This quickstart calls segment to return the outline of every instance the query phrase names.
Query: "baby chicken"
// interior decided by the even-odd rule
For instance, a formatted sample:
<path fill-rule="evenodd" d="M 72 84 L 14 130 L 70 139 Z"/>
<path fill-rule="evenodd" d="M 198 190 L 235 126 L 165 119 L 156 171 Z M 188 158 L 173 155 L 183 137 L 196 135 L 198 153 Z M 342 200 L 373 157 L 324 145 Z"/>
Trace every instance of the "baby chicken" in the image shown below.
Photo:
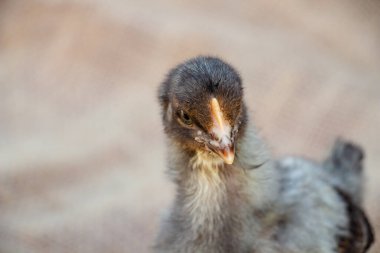
<path fill-rule="evenodd" d="M 324 162 L 319 163 L 296 157 L 286 157 L 280 160 L 273 159 L 266 146 L 249 120 L 243 97 L 243 90 L 241 78 L 235 69 L 220 59 L 211 57 L 196 57 L 177 66 L 170 71 L 159 90 L 159 99 L 162 111 L 162 118 L 168 146 L 168 172 L 176 187 L 176 196 L 168 214 L 164 219 L 155 246 L 155 252 L 212 253 L 269 253 L 273 252 L 296 253 L 357 253 L 366 252 L 374 240 L 372 229 L 368 220 L 361 208 L 362 168 L 363 151 L 357 146 L 339 139 L 330 155 Z"/>

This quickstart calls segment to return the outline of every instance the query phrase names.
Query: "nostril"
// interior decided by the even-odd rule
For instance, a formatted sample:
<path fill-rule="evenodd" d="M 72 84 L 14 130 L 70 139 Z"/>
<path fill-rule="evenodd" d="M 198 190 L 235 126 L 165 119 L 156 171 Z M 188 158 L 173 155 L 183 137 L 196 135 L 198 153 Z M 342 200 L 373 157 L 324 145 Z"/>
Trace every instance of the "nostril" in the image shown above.
<path fill-rule="evenodd" d="M 217 137 L 215 133 L 211 132 L 210 135 L 210 139 L 214 140 L 215 141 L 220 141 L 220 138 Z"/>

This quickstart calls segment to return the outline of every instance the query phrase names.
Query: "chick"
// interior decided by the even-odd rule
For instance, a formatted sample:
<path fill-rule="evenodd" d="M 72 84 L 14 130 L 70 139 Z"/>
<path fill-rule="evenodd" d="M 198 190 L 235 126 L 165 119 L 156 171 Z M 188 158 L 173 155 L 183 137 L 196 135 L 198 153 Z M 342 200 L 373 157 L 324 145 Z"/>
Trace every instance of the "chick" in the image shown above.
<path fill-rule="evenodd" d="M 160 87 L 159 94 L 164 129 L 167 136 L 168 156 L 168 172 L 176 187 L 176 197 L 167 215 L 163 220 L 154 248 L 156 252 L 244 253 L 253 252 L 269 253 L 274 252 L 305 253 L 366 252 L 374 239 L 371 226 L 360 206 L 362 180 L 360 175 L 362 166 L 362 152 L 360 148 L 350 143 L 339 141 L 326 161 L 319 163 L 296 157 L 287 157 L 275 161 L 253 125 L 248 119 L 247 108 L 244 102 L 242 81 L 236 70 L 231 66 L 218 58 L 201 56 L 189 60 L 172 69 Z"/>

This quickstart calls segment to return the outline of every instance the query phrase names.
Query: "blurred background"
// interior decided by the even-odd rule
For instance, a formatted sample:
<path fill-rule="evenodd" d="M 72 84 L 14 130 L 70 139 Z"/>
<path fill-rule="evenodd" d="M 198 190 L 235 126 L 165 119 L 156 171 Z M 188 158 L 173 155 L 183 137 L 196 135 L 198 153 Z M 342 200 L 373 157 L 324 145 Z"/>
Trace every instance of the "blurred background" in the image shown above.
<path fill-rule="evenodd" d="M 157 87 L 171 67 L 188 58 L 202 54 L 220 56 L 238 69 L 244 80 L 246 101 L 249 106 L 251 116 L 276 155 L 298 154 L 315 159 L 323 159 L 338 135 L 362 144 L 366 151 L 366 187 L 365 207 L 380 236 L 380 1 L 330 0 L 313 1 L 297 0 L 213 1 L 83 0 L 45 0 L 12 1 L 0 0 L 0 253 L 49 252 L 149 252 L 158 227 L 160 216 L 173 198 L 173 186 L 165 176 L 165 147 L 156 95 Z M 380 247 L 378 242 L 371 252 L 380 252 Z"/>

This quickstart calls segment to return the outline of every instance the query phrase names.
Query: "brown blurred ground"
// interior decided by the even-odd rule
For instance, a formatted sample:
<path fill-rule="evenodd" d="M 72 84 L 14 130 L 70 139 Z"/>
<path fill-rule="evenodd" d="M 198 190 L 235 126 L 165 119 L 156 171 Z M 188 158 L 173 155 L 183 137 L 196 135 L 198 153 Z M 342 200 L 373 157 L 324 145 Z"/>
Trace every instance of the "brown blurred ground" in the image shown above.
<path fill-rule="evenodd" d="M 0 1 L 0 252 L 148 252 L 157 229 L 160 215 L 171 199 L 173 188 L 164 175 L 164 144 L 155 90 L 168 69 L 184 59 L 200 54 L 220 55 L 239 69 L 246 85 L 246 99 L 254 119 L 276 154 L 299 154 L 318 159 L 323 158 L 336 136 L 343 136 L 361 144 L 367 151 L 366 208 L 380 235 L 380 3 L 376 1 L 280 1 L 270 0 L 242 1 L 239 5 L 234 1 L 122 1 L 74 1 Z M 378 243 L 373 252 L 380 252 Z"/>

